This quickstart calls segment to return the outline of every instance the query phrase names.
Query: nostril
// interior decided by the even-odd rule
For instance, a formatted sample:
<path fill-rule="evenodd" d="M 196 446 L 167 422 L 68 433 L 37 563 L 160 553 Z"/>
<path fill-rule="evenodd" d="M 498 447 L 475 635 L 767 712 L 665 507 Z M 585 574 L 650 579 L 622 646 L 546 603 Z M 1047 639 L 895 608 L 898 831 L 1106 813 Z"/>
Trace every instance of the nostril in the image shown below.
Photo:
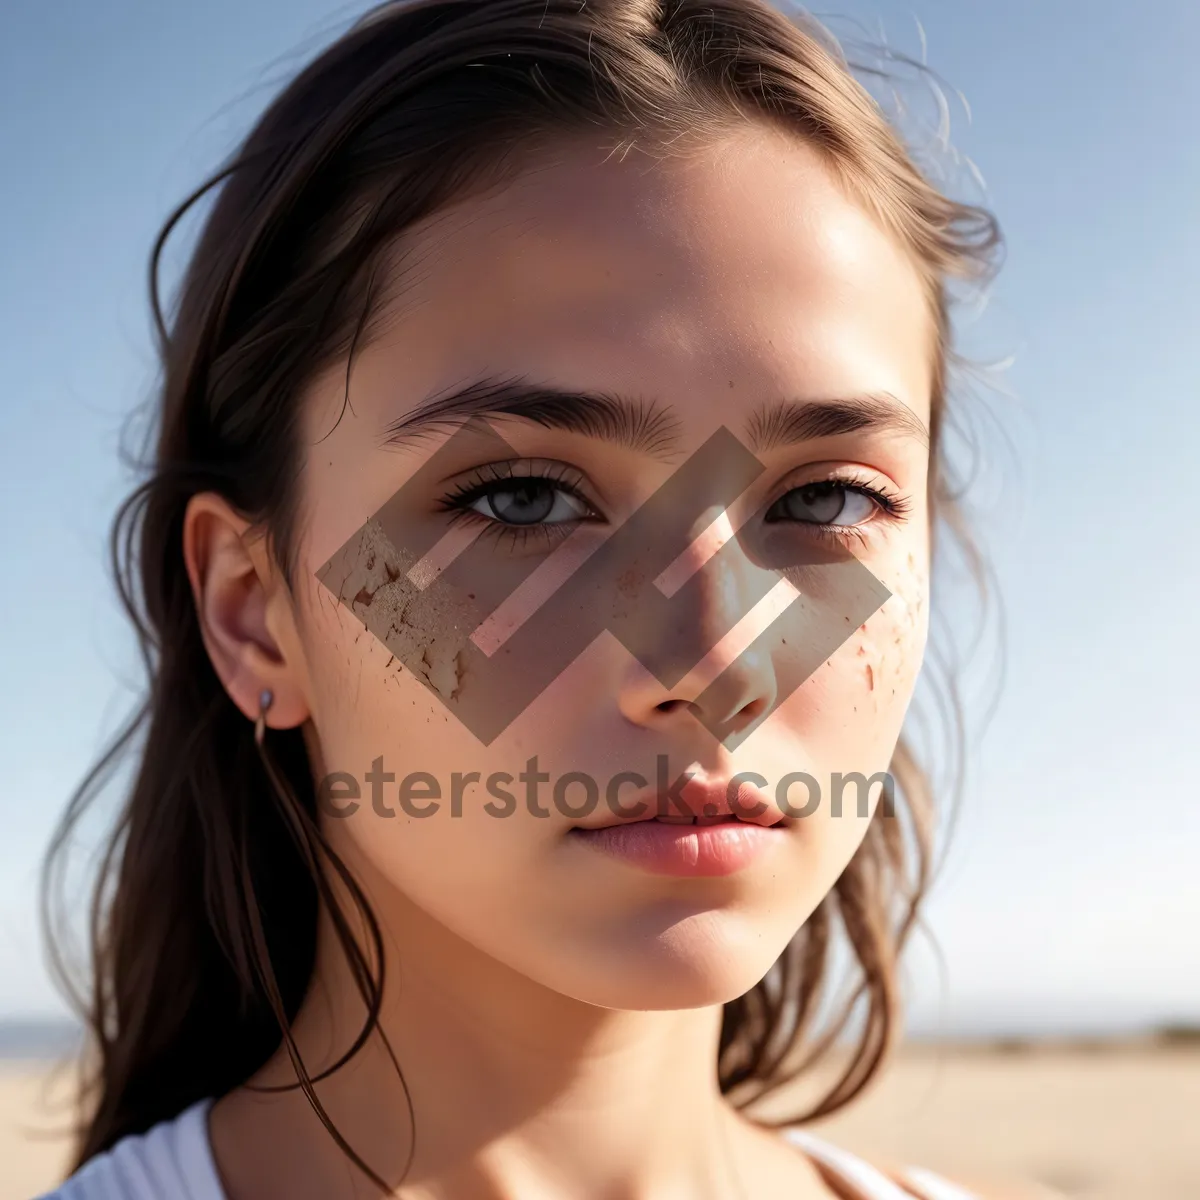
<path fill-rule="evenodd" d="M 665 713 L 675 712 L 678 708 L 686 706 L 687 702 L 676 698 L 665 700 L 656 705 L 656 710 Z"/>

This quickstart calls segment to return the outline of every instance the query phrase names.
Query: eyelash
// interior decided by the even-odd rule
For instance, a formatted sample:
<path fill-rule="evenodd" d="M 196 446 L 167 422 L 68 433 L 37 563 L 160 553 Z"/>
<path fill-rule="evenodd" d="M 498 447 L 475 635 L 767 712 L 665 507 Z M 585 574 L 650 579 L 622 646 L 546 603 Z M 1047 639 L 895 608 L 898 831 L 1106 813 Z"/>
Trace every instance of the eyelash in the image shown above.
<path fill-rule="evenodd" d="M 511 544 L 522 547 L 532 538 L 538 538 L 549 544 L 561 539 L 580 522 L 602 520 L 592 503 L 581 490 L 582 474 L 565 464 L 553 462 L 539 463 L 526 460 L 519 462 L 493 463 L 476 469 L 439 502 L 439 509 L 450 513 L 452 523 L 467 521 L 485 525 L 484 535 L 506 540 Z M 587 510 L 588 515 L 574 522 L 563 522 L 511 525 L 481 514 L 468 506 L 487 494 L 508 490 L 498 484 L 512 485 L 521 483 L 549 484 L 573 497 Z"/>
<path fill-rule="evenodd" d="M 797 521 L 789 522 L 795 525 L 804 525 L 806 534 L 844 545 L 852 541 L 862 544 L 867 541 L 869 527 L 879 520 L 897 524 L 903 521 L 912 509 L 912 500 L 898 492 L 888 492 L 863 481 L 862 477 L 849 473 L 840 474 L 836 472 L 821 479 L 811 479 L 781 490 L 766 508 L 768 512 L 792 492 L 814 484 L 831 484 L 839 486 L 847 492 L 863 495 L 875 505 L 876 513 L 856 525 L 839 525 Z"/>
<path fill-rule="evenodd" d="M 550 543 L 559 539 L 581 522 L 603 520 L 579 486 L 583 476 L 563 463 L 506 462 L 491 464 L 478 468 L 439 501 L 439 510 L 450 513 L 452 522 L 464 521 L 481 522 L 487 527 L 485 533 L 524 546 L 532 536 Z M 505 489 L 497 484 L 549 484 L 571 496 L 587 510 L 588 515 L 572 521 L 517 525 L 507 524 L 478 512 L 468 507 L 480 498 Z M 865 497 L 875 505 L 877 514 L 855 525 L 839 525 L 793 520 L 790 524 L 806 526 L 806 534 L 845 544 L 849 540 L 864 542 L 867 536 L 866 528 L 880 519 L 898 523 L 911 511 L 911 499 L 897 493 L 888 493 L 853 476 L 834 474 L 783 489 L 767 507 L 768 512 L 791 492 L 812 484 L 829 483 Z"/>

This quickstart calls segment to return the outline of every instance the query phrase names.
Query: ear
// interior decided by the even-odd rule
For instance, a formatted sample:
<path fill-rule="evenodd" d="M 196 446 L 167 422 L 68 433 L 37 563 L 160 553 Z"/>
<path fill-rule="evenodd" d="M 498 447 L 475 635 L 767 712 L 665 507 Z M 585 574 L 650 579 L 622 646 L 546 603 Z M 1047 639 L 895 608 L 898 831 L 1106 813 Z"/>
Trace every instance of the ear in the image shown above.
<path fill-rule="evenodd" d="M 209 492 L 193 495 L 184 514 L 182 548 L 203 640 L 212 663 L 229 696 L 251 722 L 259 716 L 261 691 L 268 688 L 274 696 L 265 718 L 269 727 L 289 729 L 310 717 L 307 668 L 296 626 L 291 594 L 281 573 L 269 554 L 265 537 L 255 536 L 250 523 L 217 494 Z"/>

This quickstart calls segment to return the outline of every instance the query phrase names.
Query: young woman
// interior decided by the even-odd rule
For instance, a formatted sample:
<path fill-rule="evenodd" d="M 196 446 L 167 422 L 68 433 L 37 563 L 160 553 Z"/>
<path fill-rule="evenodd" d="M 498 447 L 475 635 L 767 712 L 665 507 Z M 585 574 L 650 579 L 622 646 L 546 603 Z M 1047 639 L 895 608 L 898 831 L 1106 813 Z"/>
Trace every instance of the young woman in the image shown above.
<path fill-rule="evenodd" d="M 117 518 L 113 551 L 150 670 L 136 778 L 97 893 L 91 1022 L 99 1059 L 76 1167 L 59 1200 L 344 1198 L 943 1198 L 974 1195 L 921 1171 L 883 1173 L 799 1127 L 849 1102 L 879 1068 L 898 1028 L 897 957 L 926 883 L 931 811 L 921 772 L 899 737 L 927 640 L 932 530 L 953 516 L 944 465 L 951 279 L 987 276 L 1000 240 L 988 213 L 949 201 L 925 180 L 822 29 L 753 0 L 422 0 L 380 7 L 310 64 L 271 106 L 228 166 L 173 217 L 155 252 L 193 201 L 220 185 L 169 322 L 159 317 L 164 368 L 153 470 Z M 775 1124 L 745 1114 L 747 1103 L 828 1059 L 838 1065 L 815 1102 Z M 843 927 L 863 980 L 838 1021 L 822 1006 L 837 928 Z M 56 856 L 102 769 L 72 802 Z"/>

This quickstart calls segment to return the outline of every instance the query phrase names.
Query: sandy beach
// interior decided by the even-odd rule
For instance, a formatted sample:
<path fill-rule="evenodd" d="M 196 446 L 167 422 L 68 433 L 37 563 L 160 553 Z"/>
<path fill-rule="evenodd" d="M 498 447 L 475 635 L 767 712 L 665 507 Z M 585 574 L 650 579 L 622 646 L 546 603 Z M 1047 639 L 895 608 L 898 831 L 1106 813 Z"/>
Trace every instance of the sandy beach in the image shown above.
<path fill-rule="evenodd" d="M 1148 1044 L 1075 1047 L 905 1047 L 884 1077 L 850 1109 L 812 1127 L 822 1135 L 880 1162 L 915 1162 L 970 1183 L 1038 1181 L 1075 1200 L 1196 1200 L 1200 1195 L 1200 1047 Z M 67 1150 L 53 1131 L 64 1127 L 68 1116 L 61 1106 L 71 1076 L 35 1062 L 0 1063 L 0 1200 L 28 1200 L 60 1178 Z M 786 1096 L 771 1108 L 786 1111 Z"/>

